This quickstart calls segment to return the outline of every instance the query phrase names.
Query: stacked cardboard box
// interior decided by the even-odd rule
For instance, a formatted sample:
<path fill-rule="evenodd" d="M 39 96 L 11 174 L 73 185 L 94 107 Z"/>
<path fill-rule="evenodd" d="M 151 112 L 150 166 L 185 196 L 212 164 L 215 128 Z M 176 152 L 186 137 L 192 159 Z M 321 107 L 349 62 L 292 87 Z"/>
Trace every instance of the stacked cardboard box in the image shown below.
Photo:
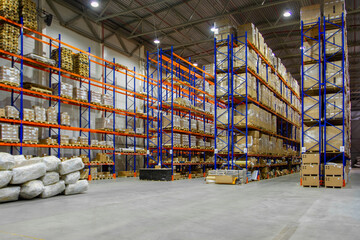
<path fill-rule="evenodd" d="M 43 108 L 39 106 L 33 106 L 34 111 L 35 121 L 40 122 L 44 122 L 42 123 L 46 122 L 46 112 L 45 108 Z"/>
<path fill-rule="evenodd" d="M 103 117 L 101 118 L 96 118 L 95 124 L 95 128 L 98 129 L 112 130 L 113 128 L 113 117 L 106 117 L 108 118 Z"/>
<path fill-rule="evenodd" d="M 46 116 L 47 122 L 52 124 L 56 124 L 58 123 L 57 118 L 57 112 L 55 108 L 56 107 L 48 107 L 48 109 L 46 111 Z"/>
<path fill-rule="evenodd" d="M 344 186 L 344 182 L 343 178 L 344 170 L 343 164 L 339 163 L 327 163 L 329 164 L 325 165 L 325 187 L 340 187 L 340 188 Z"/>
<path fill-rule="evenodd" d="M 33 109 L 24 108 L 23 111 L 23 120 L 26 121 L 34 121 L 35 119 L 35 113 Z"/>
<path fill-rule="evenodd" d="M 0 66 L 0 83 L 4 83 L 6 84 L 15 86 L 19 86 L 20 82 L 20 72 L 18 69 L 10 67 L 4 66 Z"/>
<path fill-rule="evenodd" d="M 6 106 L 5 108 L 5 112 L 6 118 L 15 119 L 19 119 L 20 117 L 19 111 L 13 106 Z"/>
<path fill-rule="evenodd" d="M 305 187 L 319 187 L 320 185 L 320 155 L 318 154 L 303 154 L 302 157 L 302 164 L 301 171 L 302 185 Z"/>
<path fill-rule="evenodd" d="M 37 11 L 36 4 L 34 1 L 30 0 L 20 0 L 19 3 L 19 14 L 21 19 L 22 17 L 23 21 L 24 27 L 26 27 L 36 31 L 38 26 L 37 25 Z"/>
<path fill-rule="evenodd" d="M 67 126 L 71 126 L 70 115 L 66 112 L 62 112 L 60 116 L 61 116 L 61 125 Z"/>
<path fill-rule="evenodd" d="M 23 142 L 26 143 L 37 144 L 39 140 L 39 128 L 30 126 L 23 126 Z"/>
<path fill-rule="evenodd" d="M 74 99 L 80 101 L 84 102 L 88 102 L 88 91 L 85 89 L 83 89 L 75 87 L 74 89 L 73 87 L 73 95 Z"/>
<path fill-rule="evenodd" d="M 102 100 L 102 105 L 105 106 L 110 107 L 114 107 L 113 104 L 114 106 L 113 101 L 113 97 L 108 94 L 102 94 L 101 98 Z"/>
<path fill-rule="evenodd" d="M 4 142 L 19 142 L 19 126 L 17 125 L 4 124 L 0 124 L 0 140 Z"/>
<path fill-rule="evenodd" d="M 102 103 L 102 94 L 94 91 L 91 91 L 90 100 L 90 101 L 92 104 L 101 105 Z"/>
<path fill-rule="evenodd" d="M 0 49 L 11 53 L 17 54 L 18 50 L 18 40 L 20 32 L 19 28 L 16 27 L 7 23 L 3 23 L 1 24 L 0 25 Z"/>

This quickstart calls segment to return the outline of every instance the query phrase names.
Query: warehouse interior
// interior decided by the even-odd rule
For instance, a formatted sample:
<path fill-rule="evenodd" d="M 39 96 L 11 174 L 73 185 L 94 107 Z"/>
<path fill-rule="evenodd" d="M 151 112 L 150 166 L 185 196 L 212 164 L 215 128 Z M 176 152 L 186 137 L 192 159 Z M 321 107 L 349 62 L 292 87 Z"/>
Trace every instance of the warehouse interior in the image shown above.
<path fill-rule="evenodd" d="M 0 239 L 240 239 L 356 239 L 360 232 L 358 215 L 360 191 L 360 140 L 357 136 L 360 126 L 360 85 L 356 80 L 359 76 L 359 32 L 360 1 L 352 0 L 48 0 L 0 0 L 0 214 Z"/>

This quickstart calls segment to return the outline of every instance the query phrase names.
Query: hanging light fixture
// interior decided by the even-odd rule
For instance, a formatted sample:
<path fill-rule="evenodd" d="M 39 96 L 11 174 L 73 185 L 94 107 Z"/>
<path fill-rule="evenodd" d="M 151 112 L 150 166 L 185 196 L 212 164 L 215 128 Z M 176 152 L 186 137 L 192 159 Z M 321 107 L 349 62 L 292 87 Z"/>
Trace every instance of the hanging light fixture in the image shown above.
<path fill-rule="evenodd" d="M 90 4 L 91 6 L 95 8 L 99 7 L 99 1 L 95 0 L 92 0 Z"/>
<path fill-rule="evenodd" d="M 156 38 L 154 41 L 155 44 L 160 44 L 160 40 Z"/>
<path fill-rule="evenodd" d="M 283 14 L 284 17 L 289 17 L 293 14 L 292 13 L 290 10 L 286 9 Z"/>

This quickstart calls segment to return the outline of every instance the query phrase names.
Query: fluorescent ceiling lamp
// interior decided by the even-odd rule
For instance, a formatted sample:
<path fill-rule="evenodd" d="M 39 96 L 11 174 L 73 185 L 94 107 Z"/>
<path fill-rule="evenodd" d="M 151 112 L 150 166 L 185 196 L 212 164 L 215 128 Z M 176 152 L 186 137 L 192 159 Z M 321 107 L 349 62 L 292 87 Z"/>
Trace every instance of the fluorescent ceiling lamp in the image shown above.
<path fill-rule="evenodd" d="M 196 67 L 199 65 L 197 64 L 199 63 L 195 62 L 192 64 Z"/>
<path fill-rule="evenodd" d="M 214 32 L 214 34 L 218 34 L 218 27 L 217 29 L 214 25 L 211 29 L 212 32 Z"/>
<path fill-rule="evenodd" d="M 91 2 L 91 6 L 95 8 L 99 7 L 99 2 L 95 0 L 92 0 Z"/>
<path fill-rule="evenodd" d="M 290 17 L 292 15 L 291 11 L 287 10 L 283 13 L 284 18 L 285 17 Z"/>
<path fill-rule="evenodd" d="M 155 44 L 159 44 L 160 42 L 160 40 L 159 39 L 155 39 L 154 42 Z"/>

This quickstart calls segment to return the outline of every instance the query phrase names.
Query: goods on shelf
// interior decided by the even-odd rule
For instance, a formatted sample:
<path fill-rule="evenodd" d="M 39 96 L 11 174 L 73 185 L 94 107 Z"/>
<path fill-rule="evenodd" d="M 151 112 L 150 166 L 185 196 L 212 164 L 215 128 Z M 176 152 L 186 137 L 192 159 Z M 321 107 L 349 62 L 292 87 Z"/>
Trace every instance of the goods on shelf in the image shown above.
<path fill-rule="evenodd" d="M 4 142 L 19 142 L 19 127 L 18 125 L 2 124 L 0 126 L 0 140 Z"/>
<path fill-rule="evenodd" d="M 102 101 L 102 105 L 109 107 L 114 107 L 113 104 L 114 106 L 113 101 L 113 97 L 107 94 L 102 94 L 101 97 Z"/>
<path fill-rule="evenodd" d="M 29 58 L 30 59 L 46 65 L 52 66 L 56 66 L 56 61 L 52 59 L 42 56 L 38 55 L 34 53 L 30 53 L 23 56 L 25 57 L 24 62 L 25 60 L 28 64 L 42 68 L 47 67 L 40 64 L 35 63 L 31 61 L 29 61 L 25 58 Z"/>
<path fill-rule="evenodd" d="M 39 140 L 38 141 L 39 135 L 39 128 L 30 126 L 23 126 L 23 142 L 27 143 L 36 144 L 37 144 Z"/>
<path fill-rule="evenodd" d="M 73 72 L 77 74 L 85 77 L 89 77 L 89 56 L 86 54 L 82 53 L 78 53 L 73 55 Z"/>
<path fill-rule="evenodd" d="M 16 27 L 7 23 L 1 23 L 0 26 L 0 49 L 15 54 L 18 52 L 18 39 L 20 32 L 19 28 Z"/>
<path fill-rule="evenodd" d="M 300 11 L 300 15 L 301 19 L 304 23 L 305 24 L 317 22 L 319 17 L 321 17 L 320 4 L 316 4 L 316 5 L 307 6 L 303 7 L 301 7 Z"/>
<path fill-rule="evenodd" d="M 73 99 L 73 88 L 72 84 L 70 84 L 62 82 L 61 85 L 61 96 L 65 98 Z"/>
<path fill-rule="evenodd" d="M 189 148 L 189 135 L 185 134 L 181 134 L 181 144 L 183 148 Z"/>
<path fill-rule="evenodd" d="M 170 114 L 166 114 L 168 115 L 164 115 L 162 119 L 162 125 L 163 129 L 168 129 L 169 131 L 172 127 L 171 123 L 171 119 L 172 119 Z M 173 128 L 176 129 L 180 129 L 181 127 L 181 121 L 180 116 L 176 115 L 173 115 L 173 122 L 172 120 Z"/>
<path fill-rule="evenodd" d="M 18 119 L 20 118 L 19 111 L 13 106 L 6 106 L 5 108 L 5 112 L 6 118 L 14 119 Z"/>
<path fill-rule="evenodd" d="M 48 94 L 52 94 L 54 90 L 53 89 L 39 84 L 28 82 L 24 82 L 23 85 L 24 89 L 30 89 L 28 90 L 39 92 Z"/>
<path fill-rule="evenodd" d="M 14 86 L 19 86 L 20 84 L 20 72 L 18 69 L 10 67 L 4 66 L 0 66 L 0 83 L 2 83 Z"/>
<path fill-rule="evenodd" d="M 19 3 L 19 8 L 20 18 L 24 19 L 23 20 L 24 27 L 25 27 L 29 28 L 33 30 L 37 30 L 37 14 L 36 3 L 31 0 L 20 0 Z"/>
<path fill-rule="evenodd" d="M 19 15 L 18 11 L 19 7 L 19 3 L 18 0 L 1 0 L 0 3 L 0 15 L 8 19 L 16 22 L 19 21 Z"/>
<path fill-rule="evenodd" d="M 303 103 L 304 107 L 304 120 L 320 119 L 320 112 L 321 110 L 319 104 L 319 96 L 307 96 L 309 97 L 304 97 Z"/>
<path fill-rule="evenodd" d="M 236 34 L 236 30 L 235 29 L 228 18 L 223 18 L 215 21 L 215 26 L 218 30 L 215 33 L 214 37 L 218 40 L 228 39 L 229 36 L 231 36 L 231 34 Z"/>
<path fill-rule="evenodd" d="M 96 118 L 95 124 L 95 128 L 97 129 L 106 130 L 113 130 L 113 117 L 111 116 L 112 117 L 108 117 Z"/>
<path fill-rule="evenodd" d="M 79 144 L 83 146 L 88 145 L 88 138 L 83 136 L 79 136 L 78 139 Z"/>
<path fill-rule="evenodd" d="M 69 145 L 69 136 L 67 135 L 61 134 L 60 137 L 60 145 Z M 53 140 L 54 139 L 58 139 L 58 135 L 52 135 Z"/>
<path fill-rule="evenodd" d="M 66 112 L 62 112 L 61 115 L 61 125 L 67 126 L 71 126 L 70 115 Z"/>
<path fill-rule="evenodd" d="M 48 109 L 46 111 L 46 119 L 48 123 L 54 124 L 58 124 L 57 118 L 57 114 L 58 115 L 56 110 L 55 107 L 48 107 Z"/>
<path fill-rule="evenodd" d="M 180 118 L 180 127 L 183 131 L 184 130 L 188 131 L 189 129 L 189 119 L 185 118 Z"/>
<path fill-rule="evenodd" d="M 94 91 L 91 91 L 90 100 L 90 101 L 92 104 L 101 105 L 102 103 L 102 97 L 101 99 L 102 94 Z"/>
<path fill-rule="evenodd" d="M 35 117 L 35 121 L 40 122 L 46 122 L 46 112 L 45 108 L 43 108 L 39 106 L 33 106 Z"/>
<path fill-rule="evenodd" d="M 35 113 L 33 109 L 24 108 L 23 111 L 23 120 L 26 121 L 34 121 L 35 119 Z"/>
<path fill-rule="evenodd" d="M 61 52 L 60 57 L 61 55 L 60 63 L 61 69 L 66 70 L 64 71 L 72 72 L 73 70 L 73 64 L 72 53 L 71 49 L 70 49 L 62 47 L 60 49 Z M 53 51 L 52 49 L 51 58 L 54 59 L 57 63 L 56 67 L 57 65 L 58 67 L 59 55 L 59 49 L 54 49 Z"/>
<path fill-rule="evenodd" d="M 346 17 L 345 3 L 344 0 L 327 0 L 325 1 L 324 2 L 324 15 L 326 19 L 326 20 L 330 21 L 334 19 L 338 19 L 341 18 L 342 14 L 344 13 Z"/>
<path fill-rule="evenodd" d="M 74 99 L 79 101 L 88 102 L 88 91 L 85 89 L 75 87 L 74 89 L 73 87 L 73 95 Z"/>
<path fill-rule="evenodd" d="M 58 144 L 57 139 L 48 137 L 49 138 L 42 139 L 40 140 L 40 144 L 51 145 L 56 145 Z"/>

